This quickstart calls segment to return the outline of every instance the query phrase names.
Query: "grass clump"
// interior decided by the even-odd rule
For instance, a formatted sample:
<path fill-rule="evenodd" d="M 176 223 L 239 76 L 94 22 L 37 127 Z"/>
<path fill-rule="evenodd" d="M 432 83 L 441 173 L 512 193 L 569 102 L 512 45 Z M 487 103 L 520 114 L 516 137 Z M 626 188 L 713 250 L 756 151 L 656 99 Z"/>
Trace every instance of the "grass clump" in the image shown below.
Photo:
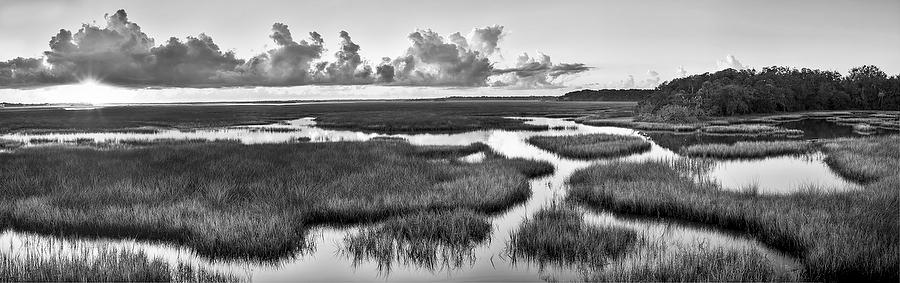
<path fill-rule="evenodd" d="M 417 147 L 404 143 L 364 142 L 308 143 L 252 145 L 210 142 L 199 144 L 162 145 L 127 149 L 99 150 L 61 147 L 25 148 L 0 156 L 0 177 L 4 188 L 0 193 L 0 227 L 51 234 L 116 237 L 166 241 L 185 245 L 208 257 L 245 257 L 273 259 L 289 255 L 303 248 L 304 233 L 308 227 L 316 224 L 368 222 L 417 211 L 462 208 L 488 213 L 499 212 L 531 196 L 527 178 L 520 170 L 532 167 L 527 160 L 511 161 L 495 156 L 479 163 L 436 163 L 415 155 Z"/>
<path fill-rule="evenodd" d="M 828 154 L 824 161 L 829 167 L 843 177 L 863 183 L 869 183 L 882 178 L 898 175 L 898 170 L 900 166 L 900 135 L 878 137 L 856 138 L 843 138 L 827 142 L 822 149 Z"/>
<path fill-rule="evenodd" d="M 726 144 L 706 144 L 692 145 L 681 149 L 680 153 L 687 156 L 696 157 L 729 158 L 757 158 L 786 155 L 804 154 L 815 150 L 815 146 L 812 143 L 804 141 L 758 141 L 754 142 L 739 142 L 730 145 Z"/>
<path fill-rule="evenodd" d="M 693 182 L 686 174 L 675 169 L 666 161 L 646 161 L 634 163 L 615 162 L 595 165 L 575 173 L 569 181 L 572 187 L 567 198 L 595 208 L 630 214 L 661 217 L 711 225 L 750 234 L 767 245 L 801 258 L 810 281 L 848 280 L 897 281 L 900 261 L 900 216 L 896 212 L 900 197 L 896 190 L 900 185 L 900 175 L 886 177 L 860 191 L 827 194 L 806 190 L 781 196 L 752 195 L 724 190 L 714 184 Z"/>
<path fill-rule="evenodd" d="M 555 171 L 555 167 L 551 163 L 547 161 L 543 161 L 521 158 L 508 158 L 504 163 L 506 165 L 516 169 L 519 172 L 529 178 L 536 178 L 546 176 L 551 174 Z"/>
<path fill-rule="evenodd" d="M 770 125 L 756 124 L 731 124 L 729 125 L 715 125 L 705 126 L 700 129 L 700 131 L 706 134 L 721 135 L 743 135 L 766 136 L 798 136 L 803 134 L 802 130 L 784 128 Z"/>
<path fill-rule="evenodd" d="M 691 123 L 687 124 L 677 123 L 651 122 L 642 122 L 627 120 L 599 120 L 585 120 L 579 121 L 583 124 L 593 126 L 603 126 L 627 128 L 646 131 L 659 131 L 682 132 L 692 132 L 697 130 L 703 125 L 699 123 Z"/>
<path fill-rule="evenodd" d="M 14 149 L 22 146 L 25 144 L 22 142 L 16 141 L 14 140 L 0 139 L 0 150 L 9 149 Z"/>
<path fill-rule="evenodd" d="M 853 131 L 856 133 L 864 135 L 869 135 L 873 134 L 877 132 L 877 128 L 868 124 L 862 123 L 858 124 L 853 125 Z"/>
<path fill-rule="evenodd" d="M 535 136 L 528 139 L 527 142 L 539 148 L 556 153 L 564 157 L 586 159 L 610 157 L 618 157 L 647 151 L 651 148 L 651 144 L 647 141 L 639 137 L 633 136 L 614 135 L 606 134 L 581 134 L 583 135 L 560 136 Z"/>
<path fill-rule="evenodd" d="M 61 282 L 87 281 L 102 282 L 240 282 L 248 280 L 233 275 L 180 263 L 174 265 L 157 258 L 151 258 L 144 254 L 104 249 L 90 252 L 84 251 L 69 256 L 53 254 L 46 257 L 31 255 L 16 257 L 8 255 L 0 255 L 0 281 Z"/>
<path fill-rule="evenodd" d="M 438 266 L 458 268 L 472 258 L 474 246 L 489 239 L 491 231 L 491 225 L 486 215 L 469 210 L 459 209 L 458 210 L 422 212 L 391 218 L 378 225 L 359 229 L 355 235 L 348 235 L 344 238 L 343 253 L 351 258 L 355 265 L 362 261 L 376 261 L 382 272 L 389 272 L 393 263 L 410 264 L 431 270 Z"/>
<path fill-rule="evenodd" d="M 750 249 L 709 248 L 700 246 L 696 248 L 684 248 L 675 255 L 661 256 L 650 261 L 634 262 L 627 264 L 614 264 L 592 272 L 587 276 L 586 281 L 625 282 L 771 282 L 800 281 L 796 273 L 772 262 L 766 255 Z"/>
<path fill-rule="evenodd" d="M 476 153 L 490 150 L 490 146 L 479 142 L 464 146 L 427 145 L 423 146 L 417 146 L 413 152 L 414 155 L 426 158 L 457 158 Z"/>
<path fill-rule="evenodd" d="M 621 256 L 634 244 L 638 237 L 636 232 L 627 228 L 609 227 L 591 227 L 582 220 L 582 214 L 569 208 L 555 204 L 534 214 L 531 219 L 527 219 L 517 231 L 512 235 L 509 244 L 509 249 L 513 257 L 523 257 L 527 259 L 542 263 L 574 264 L 592 266 L 601 266 L 611 259 Z"/>

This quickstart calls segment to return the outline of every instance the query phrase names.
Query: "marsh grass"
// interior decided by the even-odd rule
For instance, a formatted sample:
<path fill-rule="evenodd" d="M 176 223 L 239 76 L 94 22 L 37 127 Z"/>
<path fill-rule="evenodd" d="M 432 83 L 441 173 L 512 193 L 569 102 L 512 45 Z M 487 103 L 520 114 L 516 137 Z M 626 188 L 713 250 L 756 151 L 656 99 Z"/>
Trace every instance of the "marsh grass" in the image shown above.
<path fill-rule="evenodd" d="M 555 170 L 554 165 L 547 161 L 527 159 L 523 158 L 509 158 L 504 160 L 504 165 L 515 169 L 515 170 L 529 178 L 537 178 L 551 175 Z"/>
<path fill-rule="evenodd" d="M 648 131 L 660 131 L 683 132 L 692 132 L 697 130 L 705 124 L 700 123 L 692 124 L 667 123 L 653 122 L 642 122 L 627 120 L 612 120 L 596 119 L 594 120 L 582 120 L 581 123 L 592 126 L 603 126 L 627 128 Z"/>
<path fill-rule="evenodd" d="M 878 137 L 856 138 L 852 139 L 848 138 L 836 139 L 825 144 L 823 150 L 828 154 L 824 161 L 833 170 L 843 177 L 859 182 L 868 183 L 887 177 L 898 175 L 898 168 L 900 168 L 900 135 Z"/>
<path fill-rule="evenodd" d="M 426 158 L 441 158 L 450 159 L 457 158 L 476 153 L 490 150 L 490 147 L 483 143 L 479 142 L 464 146 L 427 145 L 414 147 L 413 153 L 414 155 Z"/>
<path fill-rule="evenodd" d="M 20 147 L 24 145 L 24 143 L 18 141 L 12 140 L 0 139 L 0 149 L 14 149 Z"/>
<path fill-rule="evenodd" d="M 869 114 L 862 116 L 857 115 L 853 116 L 840 116 L 827 118 L 828 121 L 842 125 L 853 126 L 854 130 L 862 130 L 875 131 L 875 128 L 880 128 L 890 130 L 900 130 L 900 115 L 896 114 L 880 113 L 876 113 L 872 114 Z M 870 126 L 863 129 L 860 125 L 865 125 Z M 860 126 L 860 129 L 856 128 Z"/>
<path fill-rule="evenodd" d="M 803 141 L 757 141 L 753 142 L 739 142 L 732 144 L 706 144 L 692 145 L 681 149 L 680 154 L 693 157 L 705 157 L 729 159 L 740 158 L 760 158 L 787 155 L 801 155 L 817 150 L 813 143 Z"/>
<path fill-rule="evenodd" d="M 105 250 L 85 251 L 69 256 L 64 255 L 50 254 L 46 257 L 32 255 L 20 256 L 0 255 L 0 281 L 63 282 L 83 281 L 102 282 L 240 282 L 249 280 L 229 274 L 181 263 L 173 264 L 157 258 L 152 258 L 140 252 L 136 253 L 127 251 Z"/>
<path fill-rule="evenodd" d="M 0 156 L 0 175 L 4 188 L 0 193 L 0 227 L 50 234 L 65 235 L 120 237 L 171 242 L 187 246 L 208 257 L 275 259 L 303 250 L 304 231 L 312 225 L 368 222 L 419 211 L 465 208 L 484 213 L 499 212 L 531 196 L 526 175 L 546 165 L 524 160 L 512 161 L 494 156 L 480 163 L 434 163 L 416 155 L 417 147 L 404 143 L 362 142 L 312 143 L 249 145 L 211 142 L 198 144 L 161 145 L 142 148 L 101 150 L 63 147 L 26 148 Z"/>
<path fill-rule="evenodd" d="M 627 228 L 613 227 L 597 227 L 591 226 L 584 222 L 581 213 L 558 204 L 554 204 L 537 212 L 531 218 L 524 221 L 518 230 L 511 235 L 507 248 L 510 253 L 511 258 L 522 258 L 542 264 L 550 264 L 573 265 L 599 267 L 613 259 L 620 257 L 628 251 L 635 243 L 638 237 L 636 232 Z"/>
<path fill-rule="evenodd" d="M 173 128 L 183 130 L 201 128 L 268 124 L 306 117 L 317 117 L 316 122 L 323 128 L 369 131 L 383 133 L 420 133 L 425 132 L 440 133 L 490 129 L 523 130 L 544 130 L 546 126 L 527 125 L 522 121 L 503 118 L 511 116 L 530 117 L 554 114 L 558 115 L 581 116 L 595 113 L 607 117 L 620 117 L 629 115 L 635 102 L 587 102 L 545 101 L 534 99 L 528 100 L 396 101 L 322 102 L 297 104 L 265 105 L 250 103 L 235 105 L 208 105 L 202 104 L 180 105 L 140 105 L 103 107 L 92 111 L 66 111 L 62 109 L 42 109 L 38 111 L 0 110 L 0 133 L 28 131 L 72 132 L 146 128 L 160 129 Z"/>
<path fill-rule="evenodd" d="M 537 147 L 560 155 L 569 158 L 574 158 L 587 159 L 624 156 L 647 151 L 651 149 L 651 144 L 647 141 L 639 137 L 631 136 L 604 134 L 580 134 L 582 135 L 559 136 L 534 136 L 529 138 L 527 142 Z"/>
<path fill-rule="evenodd" d="M 873 134 L 877 132 L 877 128 L 868 124 L 862 123 L 857 124 L 853 125 L 853 131 L 856 133 L 864 135 L 869 135 Z"/>
<path fill-rule="evenodd" d="M 356 233 L 345 236 L 341 252 L 352 260 L 354 265 L 367 261 L 376 261 L 380 272 L 389 273 L 394 263 L 405 265 L 412 265 L 432 271 L 439 268 L 457 269 L 474 260 L 473 249 L 490 238 L 491 226 L 486 215 L 467 210 L 422 212 L 391 218 L 377 225 L 359 229 Z"/>
<path fill-rule="evenodd" d="M 715 125 L 705 126 L 700 129 L 701 132 L 705 134 L 718 135 L 741 135 L 764 136 L 770 135 L 773 136 L 799 136 L 803 134 L 803 130 L 791 129 L 771 125 L 757 124 L 731 124 L 729 125 Z"/>
<path fill-rule="evenodd" d="M 900 227 L 896 211 L 900 198 L 897 189 L 900 185 L 900 176 L 885 176 L 861 191 L 838 193 L 827 193 L 805 190 L 782 196 L 755 195 L 749 198 L 746 193 L 723 190 L 712 183 L 698 184 L 671 166 L 668 161 L 644 161 L 635 163 L 615 162 L 595 165 L 577 172 L 568 180 L 572 186 L 567 198 L 594 208 L 629 214 L 668 218 L 710 225 L 751 235 L 769 246 L 801 258 L 806 271 L 806 279 L 815 281 L 847 280 L 898 281 L 897 267 L 900 262 Z"/>
<path fill-rule="evenodd" d="M 700 246 L 688 248 L 682 247 L 676 252 L 665 252 L 661 255 L 655 255 L 639 260 L 616 263 L 590 273 L 586 277 L 586 281 L 621 282 L 770 282 L 801 281 L 798 273 L 785 267 L 772 262 L 772 259 L 757 251 L 749 249 L 734 249 L 718 247 L 708 247 Z"/>

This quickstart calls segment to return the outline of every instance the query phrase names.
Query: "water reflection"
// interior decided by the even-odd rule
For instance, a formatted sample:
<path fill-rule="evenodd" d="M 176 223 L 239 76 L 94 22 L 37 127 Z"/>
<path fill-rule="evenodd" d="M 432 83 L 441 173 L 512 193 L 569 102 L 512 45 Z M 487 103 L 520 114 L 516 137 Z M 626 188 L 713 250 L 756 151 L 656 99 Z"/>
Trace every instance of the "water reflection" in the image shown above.
<path fill-rule="evenodd" d="M 466 145 L 477 142 L 483 143 L 499 154 L 511 158 L 525 158 L 548 161 L 557 169 L 552 175 L 530 180 L 533 196 L 524 203 L 490 219 L 492 232 L 490 240 L 461 249 L 437 245 L 414 245 L 385 240 L 378 249 L 347 251 L 347 235 L 360 235 L 349 228 L 318 227 L 310 230 L 308 240 L 317 247 L 293 259 L 287 259 L 275 266 L 253 263 L 209 262 L 188 251 L 156 243 L 126 242 L 129 249 L 157 251 L 154 255 L 232 271 L 244 272 L 257 281 L 369 281 L 373 278 L 390 276 L 390 280 L 407 281 L 436 280 L 493 281 L 583 280 L 585 273 L 577 267 L 552 265 L 546 266 L 510 258 L 506 252 L 506 242 L 525 218 L 552 202 L 557 202 L 565 197 L 567 180 L 572 173 L 597 162 L 606 162 L 610 160 L 571 160 L 540 149 L 525 142 L 528 137 L 536 135 L 567 135 L 597 133 L 642 136 L 640 132 L 626 128 L 586 126 L 562 119 L 544 118 L 519 118 L 530 124 L 549 125 L 551 130 L 536 132 L 485 130 L 454 134 L 418 134 L 388 135 L 317 128 L 312 117 L 268 125 L 199 129 L 191 131 L 167 130 L 124 133 L 54 133 L 32 134 L 19 133 L 3 135 L 0 139 L 19 141 L 29 148 L 40 145 L 31 141 L 50 140 L 57 143 L 65 143 L 124 144 L 135 141 L 194 140 L 230 140 L 247 144 L 301 142 L 365 141 L 377 138 L 404 139 L 415 145 Z M 720 162 L 708 174 L 727 188 L 741 187 L 755 182 L 767 192 L 779 192 L 810 180 L 827 187 L 846 187 L 848 183 L 831 173 L 821 160 L 821 155 L 811 158 L 785 157 L 759 160 Z M 674 223 L 622 218 L 613 214 L 585 210 L 585 220 L 591 225 L 625 227 L 638 231 L 645 238 L 658 240 L 664 247 L 672 247 L 668 254 L 677 256 L 685 246 L 707 245 L 755 250 L 771 255 L 773 260 L 789 265 L 797 263 L 766 248 L 757 241 L 708 229 Z M 653 141 L 650 151 L 625 157 L 619 160 L 634 161 L 650 159 L 670 159 L 680 157 L 670 148 Z M 121 245 L 122 241 L 92 240 L 79 240 L 78 245 L 96 246 Z M 642 251 L 624 257 L 617 264 L 628 264 L 649 257 Z M 2 234 L 6 241 L 19 241 L 25 234 L 7 231 Z M 483 152 L 459 158 L 464 162 L 479 162 L 485 157 Z M 15 253 L 19 249 L 0 249 L 4 253 Z"/>
<path fill-rule="evenodd" d="M 767 194 L 783 194 L 806 190 L 812 190 L 830 192 L 853 190 L 861 188 L 860 185 L 844 179 L 831 170 L 824 161 L 825 155 L 820 152 L 802 156 L 790 156 L 772 157 L 759 160 L 738 160 L 716 161 L 707 175 L 711 180 L 720 184 L 722 188 L 730 190 Z"/>
<path fill-rule="evenodd" d="M 414 240 L 392 237 L 374 232 L 370 229 L 363 229 L 354 234 L 349 234 L 344 238 L 341 253 L 351 261 L 351 265 L 356 269 L 368 262 L 374 262 L 380 276 L 387 278 L 395 265 L 419 268 L 433 273 L 437 271 L 446 271 L 450 272 L 463 269 L 474 264 L 476 260 L 474 249 L 476 243 L 467 243 L 449 244 L 425 240 Z"/>

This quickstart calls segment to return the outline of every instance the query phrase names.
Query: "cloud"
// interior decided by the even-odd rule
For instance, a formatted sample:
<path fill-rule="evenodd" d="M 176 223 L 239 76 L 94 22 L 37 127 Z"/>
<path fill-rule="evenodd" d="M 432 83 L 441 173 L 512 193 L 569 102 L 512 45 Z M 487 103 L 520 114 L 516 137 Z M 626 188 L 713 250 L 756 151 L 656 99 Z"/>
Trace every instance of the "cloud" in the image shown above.
<path fill-rule="evenodd" d="M 678 78 L 686 77 L 688 73 L 687 72 L 684 68 L 683 66 L 679 66 L 676 70 L 675 73 L 675 77 Z"/>
<path fill-rule="evenodd" d="M 233 82 L 238 74 L 234 71 L 236 67 L 242 65 L 245 61 L 235 58 L 233 51 L 222 52 L 219 47 L 208 35 L 202 33 L 195 37 L 189 36 L 185 42 L 181 42 L 178 38 L 172 37 L 163 45 L 150 49 L 155 62 L 150 68 L 151 73 L 156 80 L 166 82 L 170 84 L 190 84 L 214 82 Z"/>
<path fill-rule="evenodd" d="M 485 55 L 491 55 L 500 51 L 498 47 L 499 42 L 503 37 L 503 26 L 497 25 L 489 26 L 482 28 L 476 28 L 472 31 L 469 42 L 469 48 L 476 51 L 480 52 Z"/>
<path fill-rule="evenodd" d="M 106 80 L 121 82 L 137 82 L 151 79 L 144 71 L 146 65 L 154 63 L 150 50 L 154 45 L 154 41 L 145 34 L 137 24 L 129 21 L 127 14 L 124 10 L 119 10 L 112 15 L 105 15 L 106 27 L 85 24 L 74 34 L 62 28 L 50 41 L 50 50 L 45 53 L 48 63 L 52 64 L 54 75 L 66 77 L 78 77 L 100 75 Z"/>
<path fill-rule="evenodd" d="M 453 44 L 455 44 L 460 47 L 465 49 L 469 48 L 468 41 L 467 39 L 460 34 L 460 32 L 456 32 L 451 34 L 448 38 Z"/>
<path fill-rule="evenodd" d="M 512 68 L 494 69 L 492 74 L 500 76 L 492 85 L 497 86 L 513 86 L 526 88 L 533 87 L 559 86 L 554 83 L 556 79 L 564 76 L 577 74 L 591 69 L 582 63 L 568 63 L 554 64 L 549 55 L 539 53 L 534 57 L 529 56 L 526 52 L 517 57 L 517 61 L 516 66 Z"/>
<path fill-rule="evenodd" d="M 272 33 L 270 37 L 278 47 L 252 58 L 237 69 L 244 75 L 243 79 L 259 83 L 275 85 L 296 85 L 309 84 L 311 77 L 311 63 L 322 56 L 324 40 L 317 32 L 309 32 L 309 41 L 303 40 L 295 42 L 287 25 L 280 23 L 275 23 L 272 27 Z"/>
<path fill-rule="evenodd" d="M 466 38 L 458 32 L 443 37 L 430 29 L 418 30 L 409 34 L 410 46 L 397 57 L 384 57 L 376 63 L 370 63 L 359 54 L 362 47 L 345 31 L 339 32 L 340 45 L 331 62 L 325 57 L 324 38 L 317 32 L 309 32 L 308 38 L 300 39 L 285 23 L 273 23 L 268 38 L 275 44 L 273 48 L 247 59 L 237 58 L 234 52 L 220 47 L 209 34 L 202 33 L 184 38 L 171 37 L 158 46 L 137 24 L 131 21 L 123 9 L 111 14 L 107 14 L 105 25 L 84 24 L 74 33 L 63 28 L 50 39 L 48 51 L 44 52 L 44 58 L 18 58 L 0 63 L 0 82 L 4 85 L 20 85 L 73 82 L 90 77 L 109 83 L 125 85 L 194 86 L 223 86 L 246 85 L 283 86 L 318 84 L 341 85 L 378 84 L 417 86 L 464 86 L 513 85 L 521 87 L 559 87 L 567 76 L 587 71 L 591 68 L 581 63 L 552 63 L 548 55 L 540 54 L 533 58 L 524 53 L 513 68 L 496 68 L 490 58 L 500 57 L 501 42 L 506 35 L 502 25 L 473 28 Z"/>
<path fill-rule="evenodd" d="M 646 73 L 648 77 L 641 79 L 635 78 L 635 75 L 629 75 L 624 79 L 618 81 L 614 81 L 606 83 L 602 83 L 592 84 L 601 88 L 612 89 L 651 89 L 655 88 L 660 84 L 661 80 L 659 73 L 653 70 L 648 70 Z"/>
<path fill-rule="evenodd" d="M 371 83 L 371 78 L 372 70 L 370 66 L 363 66 L 363 61 L 359 54 L 360 46 L 353 42 L 347 31 L 341 31 L 339 35 L 341 39 L 340 49 L 335 54 L 336 61 L 328 65 L 326 69 L 327 81 L 334 83 L 344 83 L 348 84 L 359 83 Z"/>
<path fill-rule="evenodd" d="M 381 62 L 376 68 L 375 74 L 375 78 L 376 82 L 387 83 L 392 83 L 394 80 L 395 70 L 393 65 L 391 65 L 391 59 L 388 57 L 383 57 Z"/>
<path fill-rule="evenodd" d="M 717 61 L 717 66 L 719 70 L 729 69 L 729 68 L 737 70 L 741 70 L 747 68 L 734 56 L 729 54 L 722 60 Z"/>
<path fill-rule="evenodd" d="M 395 75 L 395 82 L 414 85 L 446 85 L 469 86 L 483 86 L 490 75 L 494 65 L 485 57 L 477 52 L 450 42 L 445 42 L 444 38 L 431 30 L 418 30 L 408 35 L 411 44 L 405 55 L 394 60 L 394 66 L 397 71 Z"/>

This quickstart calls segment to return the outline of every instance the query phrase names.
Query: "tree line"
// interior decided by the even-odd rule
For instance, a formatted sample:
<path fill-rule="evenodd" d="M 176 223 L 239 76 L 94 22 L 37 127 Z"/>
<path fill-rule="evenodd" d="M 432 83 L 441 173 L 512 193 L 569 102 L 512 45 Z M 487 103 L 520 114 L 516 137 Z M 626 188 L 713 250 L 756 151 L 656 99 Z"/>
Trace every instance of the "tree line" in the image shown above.
<path fill-rule="evenodd" d="M 728 69 L 712 73 L 693 75 L 665 82 L 657 87 L 655 93 L 648 98 L 640 102 L 637 112 L 639 119 L 689 122 L 707 116 L 726 116 L 757 113 L 785 112 L 815 110 L 846 110 L 853 109 L 900 110 L 900 75 L 889 76 L 875 66 L 867 65 L 853 68 L 844 76 L 838 72 L 804 68 L 800 69 L 784 67 L 766 67 L 759 71 L 754 69 L 740 70 Z"/>

